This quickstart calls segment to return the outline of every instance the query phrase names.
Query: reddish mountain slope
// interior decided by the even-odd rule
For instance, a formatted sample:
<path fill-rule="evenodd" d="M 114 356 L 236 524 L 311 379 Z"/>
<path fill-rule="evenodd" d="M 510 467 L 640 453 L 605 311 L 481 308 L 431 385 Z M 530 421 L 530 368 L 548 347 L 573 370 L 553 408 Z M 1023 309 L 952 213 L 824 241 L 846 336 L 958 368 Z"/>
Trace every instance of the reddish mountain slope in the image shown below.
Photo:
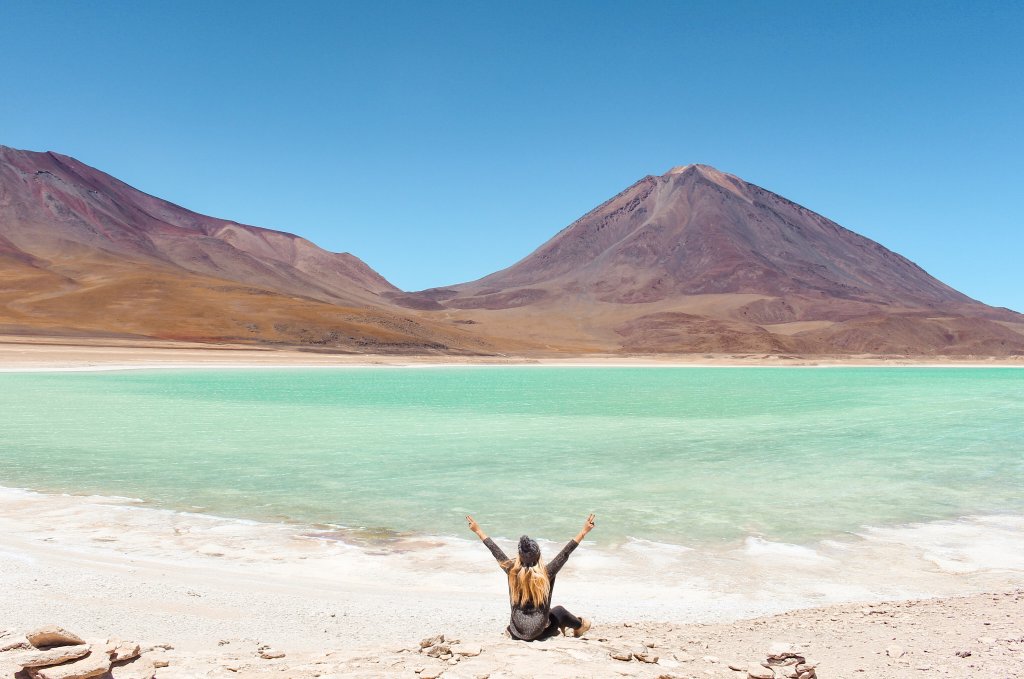
<path fill-rule="evenodd" d="M 847 353 L 1015 353 L 1024 351 L 1024 316 L 974 301 L 932 277 L 914 263 L 884 247 L 782 197 L 708 166 L 691 165 L 646 177 L 576 221 L 520 262 L 474 282 L 395 297 L 398 302 L 422 308 L 445 308 L 477 321 L 497 334 L 587 345 L 603 350 L 664 351 Z"/>
<path fill-rule="evenodd" d="M 379 293 L 397 290 L 362 261 L 348 253 L 332 254 L 297 236 L 201 215 L 147 194 L 74 159 L 60 154 L 20 151 L 0 146 L 0 214 L 3 220 L 1 236 L 20 252 L 39 257 L 64 256 L 69 250 L 98 250 L 116 255 L 127 261 L 168 265 L 193 272 L 330 301 L 380 304 Z"/>
<path fill-rule="evenodd" d="M 200 215 L 137 190 L 116 179 L 65 155 L 14 150 L 0 145 L 0 332 L 120 335 L 205 340 L 234 340 L 326 345 L 364 350 L 441 351 L 479 350 L 482 342 L 447 324 L 412 318 L 380 296 L 398 290 L 354 255 L 329 253 L 298 236 Z"/>

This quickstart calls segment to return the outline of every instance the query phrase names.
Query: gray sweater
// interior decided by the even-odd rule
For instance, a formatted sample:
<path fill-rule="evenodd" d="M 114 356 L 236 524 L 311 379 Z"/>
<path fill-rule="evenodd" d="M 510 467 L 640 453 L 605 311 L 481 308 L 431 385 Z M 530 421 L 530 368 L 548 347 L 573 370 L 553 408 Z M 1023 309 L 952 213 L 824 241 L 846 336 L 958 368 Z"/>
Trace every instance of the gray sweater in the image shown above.
<path fill-rule="evenodd" d="M 514 638 L 525 640 L 534 640 L 541 636 L 549 626 L 549 613 L 551 605 L 551 595 L 555 582 L 556 575 L 566 562 L 569 556 L 579 544 L 574 540 L 570 540 L 554 559 L 546 564 L 546 570 L 550 583 L 548 595 L 542 606 L 538 608 L 528 602 L 522 605 L 512 604 L 509 631 Z M 504 564 L 510 560 L 503 551 L 488 537 L 484 542 L 503 569 L 507 574 L 508 569 Z"/>

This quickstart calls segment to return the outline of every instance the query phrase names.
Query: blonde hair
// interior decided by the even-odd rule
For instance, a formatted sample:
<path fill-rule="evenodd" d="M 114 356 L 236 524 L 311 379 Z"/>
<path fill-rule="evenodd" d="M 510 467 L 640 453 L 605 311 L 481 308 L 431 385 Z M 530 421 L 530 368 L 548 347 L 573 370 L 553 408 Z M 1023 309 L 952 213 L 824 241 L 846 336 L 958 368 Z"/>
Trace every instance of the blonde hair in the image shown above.
<path fill-rule="evenodd" d="M 510 596 L 513 605 L 522 605 L 529 603 L 536 607 L 542 606 L 546 601 L 550 591 L 550 582 L 543 559 L 539 559 L 536 565 L 528 567 L 522 564 L 519 555 L 514 559 L 506 562 Z"/>

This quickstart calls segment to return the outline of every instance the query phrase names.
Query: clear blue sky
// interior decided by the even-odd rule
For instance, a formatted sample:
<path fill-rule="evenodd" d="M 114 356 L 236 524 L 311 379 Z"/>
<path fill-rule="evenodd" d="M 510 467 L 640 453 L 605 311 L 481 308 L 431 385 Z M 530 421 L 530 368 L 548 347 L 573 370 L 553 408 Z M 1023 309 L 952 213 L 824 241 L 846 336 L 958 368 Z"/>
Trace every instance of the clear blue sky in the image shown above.
<path fill-rule="evenodd" d="M 355 253 L 403 289 L 417 289 L 474 279 L 515 262 L 580 215 L 639 178 L 692 162 L 707 163 L 782 194 L 908 257 L 948 284 L 987 303 L 1024 310 L 1024 238 L 1021 215 L 1024 174 L 1024 4 L 1017 2 L 461 2 L 38 2 L 0 1 L 0 145 L 67 153 L 147 191 L 199 212 L 301 234 L 328 249 Z"/>

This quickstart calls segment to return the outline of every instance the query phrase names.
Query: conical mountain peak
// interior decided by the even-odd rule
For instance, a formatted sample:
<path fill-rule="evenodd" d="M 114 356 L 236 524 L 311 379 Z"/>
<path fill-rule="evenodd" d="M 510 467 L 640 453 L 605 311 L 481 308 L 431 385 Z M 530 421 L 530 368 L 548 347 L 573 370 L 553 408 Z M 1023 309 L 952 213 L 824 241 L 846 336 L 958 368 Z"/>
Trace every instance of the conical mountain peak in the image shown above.
<path fill-rule="evenodd" d="M 997 352 L 1024 349 L 1024 337 L 992 321 L 1019 322 L 1019 317 L 981 305 L 934 278 L 911 261 L 787 199 L 708 165 L 692 164 L 673 167 L 665 175 L 645 177 L 563 229 L 527 257 L 512 266 L 477 281 L 416 294 L 481 323 L 474 310 L 508 310 L 517 323 L 536 317 L 538 327 L 552 328 L 557 317 L 567 324 L 566 341 L 583 332 L 599 344 L 619 341 L 623 347 L 646 351 L 694 350 L 820 351 L 935 351 L 941 344 L 966 346 L 967 333 L 978 342 L 999 342 Z M 973 314 L 972 321 L 949 321 Z"/>
<path fill-rule="evenodd" d="M 698 172 L 705 173 L 724 174 L 714 167 L 710 165 L 698 163 L 693 163 L 689 164 L 675 166 L 668 170 L 663 176 L 680 175 L 692 170 Z"/>

